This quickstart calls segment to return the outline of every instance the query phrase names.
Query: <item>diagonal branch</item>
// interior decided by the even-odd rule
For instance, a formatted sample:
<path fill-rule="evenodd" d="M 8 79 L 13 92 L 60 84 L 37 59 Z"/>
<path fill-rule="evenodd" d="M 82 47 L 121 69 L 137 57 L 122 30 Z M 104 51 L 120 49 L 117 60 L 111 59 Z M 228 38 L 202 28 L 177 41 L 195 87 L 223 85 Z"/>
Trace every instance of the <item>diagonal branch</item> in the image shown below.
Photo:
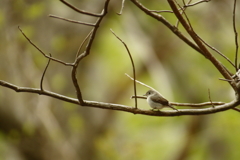
<path fill-rule="evenodd" d="M 90 26 L 94 27 L 95 25 L 95 24 L 83 22 L 82 21 L 78 21 L 65 18 L 54 15 L 51 15 L 50 13 L 49 17 L 63 20 L 69 22 L 73 23 L 80 24 L 88 26 Z"/>
<path fill-rule="evenodd" d="M 75 7 L 69 3 L 63 0 L 60 0 L 60 1 L 72 9 L 79 13 L 91 16 L 97 17 L 101 17 L 103 15 L 101 14 L 100 14 L 89 12 L 82 10 L 79 9 Z"/>
<path fill-rule="evenodd" d="M 46 54 L 36 45 L 29 39 L 21 29 L 18 25 L 18 28 L 23 35 L 31 45 L 37 49 L 43 56 L 54 61 L 62 64 L 66 66 L 71 66 L 74 64 L 70 63 L 67 63 L 60 60 L 54 58 Z"/>
<path fill-rule="evenodd" d="M 174 0 L 168 0 L 168 2 L 174 13 L 179 20 L 180 22 L 188 33 L 198 46 L 201 50 L 203 55 L 212 62 L 212 63 L 226 79 L 232 79 L 228 72 L 226 71 L 225 67 L 223 67 L 221 63 L 209 52 L 202 42 L 198 37 L 191 26 L 187 23 L 178 10 L 175 4 Z M 238 90 L 236 84 L 234 83 L 229 82 L 229 83 L 236 92 Z"/>
<path fill-rule="evenodd" d="M 181 33 L 178 29 L 178 28 L 171 24 L 162 16 L 158 14 L 151 12 L 151 10 L 149 10 L 139 2 L 136 0 L 131 0 L 131 2 L 135 4 L 138 8 L 151 17 L 161 22 L 168 28 L 177 36 L 187 44 L 195 50 L 201 54 L 202 54 L 202 52 L 197 45 L 196 45 L 190 40 Z"/>

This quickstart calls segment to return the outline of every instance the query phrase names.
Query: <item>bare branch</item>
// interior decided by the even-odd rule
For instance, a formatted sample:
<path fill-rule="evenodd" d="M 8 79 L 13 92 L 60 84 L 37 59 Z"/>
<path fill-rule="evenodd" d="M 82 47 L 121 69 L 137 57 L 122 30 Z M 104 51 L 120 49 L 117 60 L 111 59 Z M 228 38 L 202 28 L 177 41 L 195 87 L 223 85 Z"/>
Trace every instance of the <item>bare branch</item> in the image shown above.
<path fill-rule="evenodd" d="M 227 57 L 222 53 L 220 51 L 213 47 L 202 39 L 197 33 L 196 35 L 204 44 L 217 53 L 224 58 L 234 67 L 235 67 L 234 63 Z"/>
<path fill-rule="evenodd" d="M 238 112 L 240 112 L 240 109 L 235 107 L 236 108 L 231 108 L 234 110 Z"/>
<path fill-rule="evenodd" d="M 120 12 L 116 14 L 121 15 L 122 14 L 125 2 L 125 0 L 122 0 L 122 3 Z"/>
<path fill-rule="evenodd" d="M 186 4 L 188 5 L 184 4 L 184 7 L 189 7 L 194 6 L 201 3 L 206 2 L 212 1 L 210 0 L 200 0 L 200 1 L 190 4 Z"/>
<path fill-rule="evenodd" d="M 183 41 L 195 50 L 201 54 L 204 55 L 197 45 L 196 45 L 190 40 L 179 31 L 177 27 L 171 24 L 161 15 L 151 12 L 151 10 L 149 10 L 139 2 L 136 0 L 131 0 L 131 2 L 132 2 L 140 9 L 148 15 L 153 18 L 156 19 L 156 20 L 161 22 L 168 28 L 177 36 Z"/>
<path fill-rule="evenodd" d="M 92 29 L 83 41 L 79 47 L 78 52 L 77 50 L 76 59 L 80 54 L 80 52 L 83 45 L 87 40 L 93 32 L 93 29 Z"/>
<path fill-rule="evenodd" d="M 108 6 L 110 0 L 106 0 L 104 5 L 104 9 L 102 11 L 102 16 L 97 20 L 96 25 L 95 24 L 93 31 L 92 29 L 92 33 L 89 34 L 89 41 L 86 47 L 86 50 L 81 54 L 79 54 L 80 50 L 80 47 L 77 54 L 78 55 L 75 60 L 72 70 L 71 75 L 74 87 L 75 87 L 77 96 L 79 101 L 80 105 L 85 105 L 85 101 L 83 100 L 82 95 L 79 84 L 78 85 L 77 74 L 77 69 L 79 64 L 81 60 L 90 54 L 90 49 L 91 51 L 92 44 L 95 38 L 97 31 L 102 20 L 105 16 L 107 14 Z M 84 42 L 86 40 L 85 38 Z"/>
<path fill-rule="evenodd" d="M 79 24 L 90 26 L 94 27 L 95 25 L 95 24 L 83 22 L 74 20 L 68 19 L 54 15 L 49 15 L 49 17 L 63 20 L 69 22 Z"/>
<path fill-rule="evenodd" d="M 137 98 L 143 99 L 147 99 L 147 97 L 145 96 L 141 96 L 137 95 L 137 96 L 134 95 L 130 97 L 130 99 Z"/>
<path fill-rule="evenodd" d="M 91 35 L 89 39 L 89 41 L 86 48 L 86 52 L 81 56 L 85 56 L 84 57 L 90 54 L 90 50 L 94 39 L 96 35 L 98 28 L 102 20 L 107 13 L 108 9 L 108 5 L 110 0 L 106 0 L 104 5 L 104 9 L 102 10 L 102 14 L 100 15 L 102 15 L 97 21 L 92 34 Z"/>
<path fill-rule="evenodd" d="M 233 79 L 229 80 L 227 79 L 219 78 L 219 80 L 221 80 L 230 82 L 235 81 Z"/>
<path fill-rule="evenodd" d="M 235 36 L 235 44 L 236 48 L 235 55 L 235 66 L 237 72 L 238 70 L 238 47 L 239 49 L 238 40 L 238 33 L 236 27 L 236 17 L 235 19 L 236 15 L 236 0 L 234 0 L 233 16 L 233 28 Z"/>
<path fill-rule="evenodd" d="M 174 13 L 181 23 L 185 29 L 192 38 L 196 43 L 202 51 L 203 55 L 212 62 L 212 63 L 226 79 L 232 79 L 228 71 L 226 71 L 226 69 L 207 49 L 202 42 L 196 35 L 196 34 L 191 26 L 187 23 L 178 10 L 174 2 L 174 0 L 168 0 L 168 2 Z M 229 83 L 236 92 L 238 90 L 236 84 L 234 83 Z M 184 11 L 185 16 L 187 17 L 185 13 Z"/>
<path fill-rule="evenodd" d="M 126 73 L 124 74 L 127 76 L 132 80 L 135 81 L 140 84 L 148 88 L 156 91 L 157 90 L 145 84 L 144 83 L 137 80 L 136 79 L 134 80 L 134 78 L 133 78 Z"/>
<path fill-rule="evenodd" d="M 209 100 L 213 108 L 215 108 L 214 104 L 212 102 L 210 93 L 210 89 L 208 89 Z"/>
<path fill-rule="evenodd" d="M 169 10 L 149 10 L 150 12 L 159 13 L 173 13 L 173 11 Z"/>
<path fill-rule="evenodd" d="M 60 1 L 72 9 L 79 13 L 80 13 L 91 16 L 97 17 L 101 17 L 102 15 L 103 14 L 98 14 L 90 12 L 89 12 L 82 10 L 79 9 L 75 7 L 69 3 L 63 0 L 60 0 Z"/>
<path fill-rule="evenodd" d="M 133 113 L 134 114 L 139 114 L 153 116 L 169 116 L 167 117 L 186 115 L 202 115 L 215 113 L 227 110 L 236 107 L 240 103 L 235 100 L 231 102 L 218 106 L 214 108 L 192 109 L 178 109 L 178 111 L 170 110 L 158 111 L 146 110 L 138 109 L 124 105 L 108 103 L 92 101 L 88 101 L 84 100 L 84 106 L 111 110 L 115 110 Z M 44 95 L 58 99 L 68 102 L 76 104 L 81 105 L 77 99 L 72 98 L 61 95 L 50 91 L 33 88 L 23 87 L 19 87 L 10 83 L 0 80 L 0 85 L 4 87 L 12 89 L 18 92 L 36 93 L 37 94 Z M 178 104 L 174 103 L 172 104 L 176 105 Z"/>
<path fill-rule="evenodd" d="M 81 91 L 78 83 L 77 76 L 77 72 L 78 64 L 80 64 L 76 62 L 80 62 L 81 59 L 85 57 L 80 55 L 75 62 L 75 66 L 72 67 L 71 77 L 72 77 L 73 84 L 76 90 L 77 97 L 81 106 L 84 106 L 84 103 Z"/>
<path fill-rule="evenodd" d="M 222 102 L 209 102 L 195 103 L 183 103 L 171 102 L 169 103 L 175 106 L 187 106 L 192 107 L 196 107 L 200 108 L 198 107 L 203 107 L 211 105 L 222 105 L 226 103 Z M 136 98 L 144 99 L 148 99 L 147 98 L 146 96 L 141 96 L 137 95 Z M 133 99 L 131 98 L 135 98 L 135 96 L 131 96 L 130 98 Z"/>
<path fill-rule="evenodd" d="M 185 14 L 185 10 L 187 9 L 187 7 L 181 7 L 179 3 L 175 0 L 174 0 L 177 5 L 178 3 L 179 9 L 178 9 L 181 13 L 180 12 L 181 16 L 184 12 Z M 175 26 L 178 27 L 179 23 L 179 22 L 178 18 Z M 182 0 L 182 1 L 184 5 L 185 6 L 186 5 L 185 0 Z M 190 0 L 186 3 L 188 4 L 191 3 L 192 0 Z"/>
<path fill-rule="evenodd" d="M 41 78 L 40 84 L 40 88 L 43 92 L 43 82 L 45 74 L 50 63 L 51 59 L 48 59 L 48 62 L 45 68 Z M 50 56 L 51 58 L 51 53 Z"/>
<path fill-rule="evenodd" d="M 227 103 L 221 102 L 210 102 L 196 103 L 182 103 L 172 102 L 170 103 L 176 106 L 183 106 L 198 107 L 203 107 L 208 106 L 213 104 L 214 105 L 223 105 Z"/>
<path fill-rule="evenodd" d="M 133 72 L 133 78 L 134 92 L 135 97 L 137 94 L 136 83 L 135 79 L 136 81 L 136 75 L 134 62 L 130 52 L 126 44 L 121 38 L 116 35 L 112 29 L 110 29 L 113 34 L 114 34 L 116 38 L 120 40 L 125 47 L 128 53 L 129 57 L 131 61 Z M 137 108 L 137 98 L 135 98 L 135 108 Z"/>
<path fill-rule="evenodd" d="M 38 47 L 29 39 L 21 29 L 18 25 L 18 28 L 23 35 L 28 41 L 31 45 L 35 47 L 43 56 L 54 61 L 62 64 L 67 66 L 71 66 L 74 64 L 70 63 L 66 63 L 60 60 L 53 58 L 50 56 L 49 56 L 46 54 Z"/>

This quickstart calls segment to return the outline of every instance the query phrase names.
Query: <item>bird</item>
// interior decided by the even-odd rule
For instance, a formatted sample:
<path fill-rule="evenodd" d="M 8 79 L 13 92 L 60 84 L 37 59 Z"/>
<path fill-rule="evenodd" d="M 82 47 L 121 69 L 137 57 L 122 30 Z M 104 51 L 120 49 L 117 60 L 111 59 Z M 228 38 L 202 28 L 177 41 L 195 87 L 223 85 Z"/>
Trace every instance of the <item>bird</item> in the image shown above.
<path fill-rule="evenodd" d="M 164 98 L 161 94 L 156 91 L 151 89 L 152 90 L 148 90 L 143 96 L 147 96 L 147 101 L 151 108 L 156 109 L 161 109 L 165 107 L 169 107 L 173 109 L 179 111 L 171 105 L 168 100 Z"/>

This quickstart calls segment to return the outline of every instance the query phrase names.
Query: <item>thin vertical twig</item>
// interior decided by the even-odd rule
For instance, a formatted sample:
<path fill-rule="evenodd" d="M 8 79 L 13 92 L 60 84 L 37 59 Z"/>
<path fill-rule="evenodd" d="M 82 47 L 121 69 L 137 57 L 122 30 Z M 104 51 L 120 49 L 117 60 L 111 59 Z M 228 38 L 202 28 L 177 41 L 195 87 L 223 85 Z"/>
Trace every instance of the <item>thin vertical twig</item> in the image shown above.
<path fill-rule="evenodd" d="M 41 91 L 45 90 L 43 88 L 43 82 L 45 74 L 50 63 L 51 60 L 49 57 L 48 62 L 46 66 L 42 75 L 40 83 L 40 87 Z M 51 57 L 52 56 L 50 52 L 49 55 Z"/>
<path fill-rule="evenodd" d="M 213 108 L 215 108 L 215 107 L 211 99 L 210 90 L 209 88 L 208 90 L 209 100 Z"/>
<path fill-rule="evenodd" d="M 119 39 L 125 47 L 128 53 L 129 57 L 131 61 L 133 72 L 133 76 L 134 82 L 133 80 L 134 88 L 134 96 L 136 97 L 137 96 L 136 85 L 136 78 L 135 67 L 133 59 L 129 50 L 126 44 L 121 38 L 116 35 L 112 29 L 110 29 L 111 31 L 117 39 Z M 135 107 L 137 110 L 137 98 L 135 98 Z"/>
<path fill-rule="evenodd" d="M 120 12 L 116 14 L 121 15 L 122 14 L 125 2 L 125 0 L 122 0 L 122 3 Z"/>
<path fill-rule="evenodd" d="M 236 47 L 235 56 L 235 68 L 237 72 L 238 70 L 238 47 L 239 49 L 238 40 L 238 33 L 236 27 L 236 1 L 238 0 L 234 0 L 233 15 L 233 28 L 235 36 L 235 43 Z"/>

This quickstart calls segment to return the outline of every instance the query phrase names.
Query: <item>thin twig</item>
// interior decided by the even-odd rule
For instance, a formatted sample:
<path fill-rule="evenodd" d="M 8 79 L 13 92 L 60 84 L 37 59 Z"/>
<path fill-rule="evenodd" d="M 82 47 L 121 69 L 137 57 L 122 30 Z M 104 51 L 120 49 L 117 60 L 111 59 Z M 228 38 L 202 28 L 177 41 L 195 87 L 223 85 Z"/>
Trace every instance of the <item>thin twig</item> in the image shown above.
<path fill-rule="evenodd" d="M 206 2 L 212 1 L 210 0 L 200 0 L 200 1 L 190 4 L 185 5 L 184 3 L 184 7 L 189 7 L 194 6 L 201 3 Z"/>
<path fill-rule="evenodd" d="M 182 15 L 185 11 L 187 8 L 187 7 L 181 7 L 179 3 L 175 0 L 175 3 L 177 3 L 179 7 L 179 9 L 177 10 L 181 11 L 180 14 Z M 178 18 L 175 26 L 178 27 L 179 23 L 179 22 Z M 186 3 L 188 4 L 191 3 L 192 0 L 190 0 Z M 184 0 L 182 0 L 184 5 L 185 6 L 186 4 Z"/>
<path fill-rule="evenodd" d="M 137 95 L 137 96 L 134 95 L 130 97 L 130 99 L 137 98 L 143 99 L 147 99 L 147 97 L 145 96 L 141 96 Z"/>
<path fill-rule="evenodd" d="M 96 24 L 92 33 L 90 36 L 89 41 L 86 47 L 86 51 L 84 55 L 82 56 L 86 56 L 90 54 L 90 52 L 93 41 L 94 40 L 98 29 L 100 25 L 100 24 L 107 13 L 108 9 L 108 7 L 110 0 L 106 0 L 104 6 L 103 11 L 102 9 L 101 17 L 99 18 L 95 24 Z"/>
<path fill-rule="evenodd" d="M 80 21 L 73 20 L 61 17 L 55 15 L 51 15 L 50 13 L 49 17 L 63 20 L 69 22 L 79 24 L 90 26 L 94 27 L 96 25 L 92 23 L 88 23 Z"/>
<path fill-rule="evenodd" d="M 76 59 L 80 54 L 80 52 L 83 45 L 87 40 L 93 32 L 93 28 L 85 38 L 79 47 L 78 52 L 77 50 Z"/>
<path fill-rule="evenodd" d="M 231 108 L 234 110 L 240 112 L 240 109 L 236 107 L 235 108 Z"/>
<path fill-rule="evenodd" d="M 45 74 L 50 63 L 51 59 L 48 59 L 48 62 L 45 68 L 41 78 L 40 84 L 40 88 L 43 92 L 44 89 L 43 88 L 43 82 Z M 51 56 L 51 54 L 49 53 L 50 58 Z"/>
<path fill-rule="evenodd" d="M 21 29 L 19 25 L 18 28 L 22 34 L 32 46 L 36 48 L 43 56 L 54 61 L 62 64 L 66 66 L 73 66 L 73 64 L 71 63 L 67 63 L 57 59 L 51 57 L 46 54 L 36 45 L 29 39 Z"/>
<path fill-rule="evenodd" d="M 238 33 L 236 27 L 236 0 L 234 0 L 233 15 L 233 28 L 235 36 L 235 43 L 236 47 L 235 56 L 235 68 L 237 72 L 238 70 L 238 47 L 239 49 L 238 40 Z"/>
<path fill-rule="evenodd" d="M 137 80 L 133 80 L 135 79 L 133 78 L 129 75 L 126 73 L 124 74 L 132 80 L 135 81 L 140 84 L 148 88 L 156 91 L 157 90 L 145 84 L 144 83 Z"/>
<path fill-rule="evenodd" d="M 72 9 L 79 13 L 80 13 L 91 16 L 97 17 L 101 17 L 103 15 L 101 14 L 100 14 L 89 12 L 82 10 L 79 9 L 75 7 L 69 3 L 63 0 L 60 0 L 60 1 Z"/>
<path fill-rule="evenodd" d="M 169 10 L 149 10 L 150 12 L 159 13 L 173 13 L 173 11 Z"/>
<path fill-rule="evenodd" d="M 208 91 L 209 100 L 213 108 L 215 108 L 215 105 L 214 107 L 213 103 L 211 99 L 210 90 L 209 88 Z"/>
<path fill-rule="evenodd" d="M 122 3 L 120 12 L 116 14 L 121 15 L 122 13 L 124 8 L 125 0 L 122 0 Z"/>
<path fill-rule="evenodd" d="M 230 82 L 234 81 L 232 78 L 231 80 L 227 79 L 219 78 L 219 80 Z"/>
<path fill-rule="evenodd" d="M 186 5 L 185 0 L 182 0 L 183 5 L 185 6 Z"/>
<path fill-rule="evenodd" d="M 223 105 L 226 103 L 222 102 L 209 102 L 195 103 L 182 103 L 172 102 L 170 103 L 176 106 L 183 106 L 198 107 L 203 107 L 211 105 Z"/>
<path fill-rule="evenodd" d="M 129 57 L 131 61 L 133 73 L 133 77 L 134 81 L 133 80 L 134 90 L 134 94 L 136 97 L 137 94 L 136 83 L 135 79 L 136 81 L 136 74 L 134 62 L 131 54 L 129 49 L 128 48 L 126 44 L 121 38 L 116 35 L 112 29 L 110 29 L 111 31 L 118 40 L 120 40 L 120 41 L 125 47 L 128 53 Z M 137 108 L 137 98 L 135 98 L 135 108 Z"/>
<path fill-rule="evenodd" d="M 204 44 L 217 53 L 225 59 L 234 67 L 235 67 L 234 63 L 226 56 L 218 50 L 206 42 L 196 33 L 196 35 Z"/>

